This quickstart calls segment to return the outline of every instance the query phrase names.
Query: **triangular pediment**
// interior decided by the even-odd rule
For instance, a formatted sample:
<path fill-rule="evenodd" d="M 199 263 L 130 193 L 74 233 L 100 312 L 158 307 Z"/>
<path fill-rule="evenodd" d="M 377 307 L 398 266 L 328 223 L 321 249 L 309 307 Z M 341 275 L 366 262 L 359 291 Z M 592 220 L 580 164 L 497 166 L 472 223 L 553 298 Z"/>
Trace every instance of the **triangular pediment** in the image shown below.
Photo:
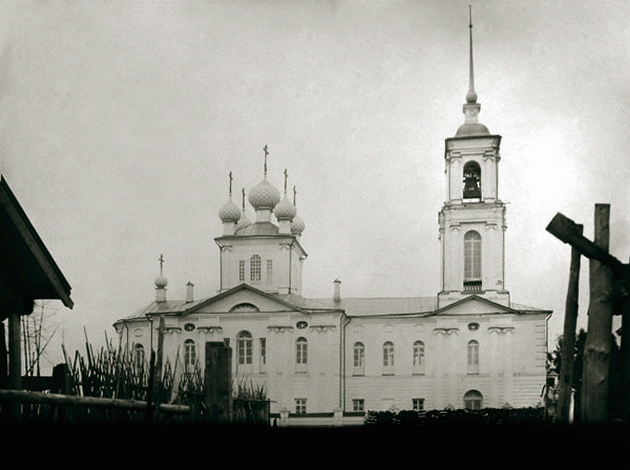
<path fill-rule="evenodd" d="M 186 312 L 186 314 L 194 313 L 231 314 L 265 312 L 279 312 L 304 311 L 300 307 L 284 300 L 273 294 L 267 293 L 251 286 L 247 284 L 242 284 L 205 300 Z"/>
<path fill-rule="evenodd" d="M 435 311 L 432 315 L 446 315 L 453 316 L 464 315 L 497 314 L 516 314 L 521 312 L 476 295 L 472 295 Z"/>

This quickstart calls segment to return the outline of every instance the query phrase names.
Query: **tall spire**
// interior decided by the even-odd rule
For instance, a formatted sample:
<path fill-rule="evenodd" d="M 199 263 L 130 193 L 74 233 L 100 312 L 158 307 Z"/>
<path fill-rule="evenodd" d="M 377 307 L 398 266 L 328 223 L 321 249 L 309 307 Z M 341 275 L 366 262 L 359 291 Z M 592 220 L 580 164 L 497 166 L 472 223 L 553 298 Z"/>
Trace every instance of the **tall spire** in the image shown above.
<path fill-rule="evenodd" d="M 479 123 L 478 116 L 481 106 L 477 101 L 478 96 L 475 90 L 474 79 L 473 49 L 472 20 L 472 7 L 469 5 L 469 89 L 466 95 L 466 102 L 463 106 L 463 111 L 465 118 L 464 124 L 457 131 L 456 136 L 481 135 L 489 134 L 487 127 Z"/>
<path fill-rule="evenodd" d="M 477 95 L 474 88 L 474 76 L 473 53 L 473 42 L 472 27 L 473 29 L 472 20 L 472 8 L 469 4 L 469 90 L 466 96 L 466 101 L 469 103 L 476 103 L 477 99 Z"/>

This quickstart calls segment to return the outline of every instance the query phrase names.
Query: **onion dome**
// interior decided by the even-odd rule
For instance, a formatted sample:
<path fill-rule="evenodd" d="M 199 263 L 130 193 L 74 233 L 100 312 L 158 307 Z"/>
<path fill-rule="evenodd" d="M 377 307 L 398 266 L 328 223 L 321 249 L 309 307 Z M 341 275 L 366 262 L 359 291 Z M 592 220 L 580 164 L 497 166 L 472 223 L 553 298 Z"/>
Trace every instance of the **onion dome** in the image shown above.
<path fill-rule="evenodd" d="M 291 233 L 294 235 L 301 235 L 305 228 L 305 224 L 303 220 L 297 215 L 295 215 L 291 223 Z"/>
<path fill-rule="evenodd" d="M 166 278 L 161 274 L 157 277 L 156 277 L 154 281 L 156 288 L 164 288 L 167 286 L 168 282 Z"/>
<path fill-rule="evenodd" d="M 252 224 L 252 223 L 244 212 L 242 212 L 241 216 L 236 225 L 236 229 L 239 230 L 248 226 Z"/>
<path fill-rule="evenodd" d="M 255 210 L 265 210 L 263 209 L 273 210 L 275 206 L 279 203 L 281 198 L 279 190 L 274 187 L 267 181 L 265 176 L 265 179 L 251 190 L 248 197 L 248 200 Z"/>
<path fill-rule="evenodd" d="M 239 207 L 233 202 L 231 196 L 230 197 L 229 201 L 220 209 L 219 214 L 220 218 L 223 223 L 233 222 L 234 223 L 238 222 L 241 216 L 241 211 Z"/>
<path fill-rule="evenodd" d="M 291 203 L 287 197 L 285 191 L 285 195 L 281 202 L 276 205 L 274 210 L 274 214 L 278 221 L 283 220 L 292 220 L 296 216 L 297 212 L 295 206 Z"/>

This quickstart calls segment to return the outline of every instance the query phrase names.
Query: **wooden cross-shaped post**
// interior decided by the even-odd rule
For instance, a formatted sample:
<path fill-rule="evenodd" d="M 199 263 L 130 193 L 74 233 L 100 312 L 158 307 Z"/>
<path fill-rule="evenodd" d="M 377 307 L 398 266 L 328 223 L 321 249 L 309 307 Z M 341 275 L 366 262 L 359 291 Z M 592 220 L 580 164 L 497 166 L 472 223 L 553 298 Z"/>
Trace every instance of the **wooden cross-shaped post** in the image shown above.
<path fill-rule="evenodd" d="M 584 354 L 584 370 L 582 390 L 583 421 L 588 422 L 608 421 L 609 371 L 612 334 L 612 315 L 622 314 L 622 351 L 627 351 L 630 340 L 630 333 L 623 334 L 630 329 L 630 316 L 626 308 L 622 311 L 615 311 L 615 286 L 627 295 L 628 283 L 630 279 L 630 265 L 622 263 L 608 253 L 609 237 L 609 218 L 610 204 L 595 204 L 595 233 L 594 242 L 587 239 L 581 234 L 581 226 L 559 213 L 550 222 L 546 230 L 562 241 L 571 245 L 576 252 L 590 259 L 589 271 L 590 295 L 588 317 L 587 339 Z M 573 315 L 577 315 L 577 287 L 571 285 L 567 299 L 567 308 L 564 335 L 575 335 L 575 326 L 572 331 L 567 331 L 567 321 L 575 325 Z M 624 410 L 626 415 L 630 407 L 627 387 L 630 363 L 626 355 L 622 357 L 625 388 Z M 565 369 L 573 365 L 562 362 Z M 571 387 L 571 384 L 564 384 L 561 378 L 561 386 Z M 568 297 L 572 297 L 570 306 Z M 575 310 L 575 314 L 568 311 Z"/>

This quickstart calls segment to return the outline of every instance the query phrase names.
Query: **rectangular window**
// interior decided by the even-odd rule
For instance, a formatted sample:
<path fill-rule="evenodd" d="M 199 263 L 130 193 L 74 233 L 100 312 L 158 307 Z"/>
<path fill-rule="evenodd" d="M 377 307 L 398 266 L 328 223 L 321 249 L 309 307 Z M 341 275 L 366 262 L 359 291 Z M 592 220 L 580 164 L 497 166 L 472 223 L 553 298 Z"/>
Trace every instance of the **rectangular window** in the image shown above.
<path fill-rule="evenodd" d="M 261 281 L 261 259 L 259 255 L 253 255 L 250 260 L 250 281 L 257 282 Z"/>
<path fill-rule="evenodd" d="M 239 280 L 240 282 L 244 282 L 245 280 L 245 260 L 240 260 L 239 263 Z"/>
<path fill-rule="evenodd" d="M 259 339 L 260 349 L 260 368 L 261 372 L 264 372 L 266 363 L 266 338 L 261 338 Z"/>
<path fill-rule="evenodd" d="M 266 260 L 266 279 L 267 283 L 272 283 L 273 281 L 273 264 L 271 259 Z"/>
<path fill-rule="evenodd" d="M 390 342 L 386 342 L 383 347 L 383 375 L 390 375 L 394 373 L 394 345 Z"/>
<path fill-rule="evenodd" d="M 305 414 L 306 412 L 306 405 L 307 399 L 305 398 L 296 398 L 295 401 L 295 413 L 298 414 Z"/>
<path fill-rule="evenodd" d="M 424 398 L 412 398 L 412 409 L 415 411 L 423 411 L 424 409 Z"/>
<path fill-rule="evenodd" d="M 365 409 L 365 400 L 363 399 L 354 399 L 352 400 L 353 406 L 353 411 L 364 411 Z"/>

